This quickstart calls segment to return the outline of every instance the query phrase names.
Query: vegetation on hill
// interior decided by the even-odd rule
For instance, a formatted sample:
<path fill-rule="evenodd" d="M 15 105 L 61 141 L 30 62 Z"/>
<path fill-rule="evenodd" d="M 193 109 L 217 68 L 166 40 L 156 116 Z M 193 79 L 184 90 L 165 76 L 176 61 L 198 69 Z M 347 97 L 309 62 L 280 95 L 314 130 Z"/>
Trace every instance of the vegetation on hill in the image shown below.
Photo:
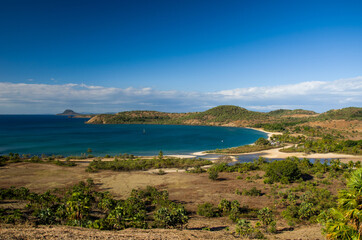
<path fill-rule="evenodd" d="M 268 118 L 268 116 L 264 113 L 256 112 L 247 110 L 243 108 L 237 106 L 227 105 L 223 105 L 221 106 L 215 107 L 206 111 L 198 113 L 194 113 L 184 117 L 182 120 L 188 120 L 193 119 L 200 120 L 203 124 L 214 122 L 224 123 L 228 123 L 233 121 L 244 120 L 254 120 L 252 121 Z"/>
<path fill-rule="evenodd" d="M 317 153 L 327 153 L 331 152 L 348 154 L 361 155 L 362 153 L 362 140 L 340 140 L 337 138 L 330 135 L 325 135 L 320 138 L 307 138 L 303 136 L 294 137 L 287 134 L 281 135 L 273 135 L 271 139 L 272 141 L 280 143 L 293 143 L 294 145 L 290 147 L 279 150 L 285 152 L 294 152 Z"/>
<path fill-rule="evenodd" d="M 273 116 L 279 116 L 302 115 L 316 115 L 317 113 L 313 111 L 306 110 L 300 109 L 291 110 L 285 109 L 280 109 L 276 110 L 268 112 L 268 115 Z"/>
<path fill-rule="evenodd" d="M 280 109 L 266 113 L 251 111 L 245 109 L 237 106 L 227 105 L 215 107 L 203 112 L 185 113 L 169 113 L 153 111 L 132 111 L 122 112 L 115 114 L 105 114 L 97 115 L 90 119 L 87 123 L 92 124 L 164 124 L 187 125 L 235 126 L 236 127 L 250 127 L 261 128 L 267 131 L 273 131 L 287 133 L 292 133 L 305 134 L 312 137 L 323 137 L 324 133 L 332 134 L 339 138 L 343 138 L 352 136 L 355 140 L 360 134 L 361 123 L 357 121 L 362 120 L 362 108 L 352 107 L 336 110 L 331 110 L 322 114 L 318 114 L 312 111 L 300 109 L 290 110 Z M 341 122 L 332 122 L 335 121 L 346 121 L 350 124 L 345 124 L 338 127 Z M 322 122 L 323 128 L 317 125 Z"/>
<path fill-rule="evenodd" d="M 143 190 L 133 190 L 130 197 L 125 200 L 117 200 L 108 192 L 95 191 L 93 180 L 88 178 L 87 183 L 81 182 L 67 190 L 63 191 L 46 192 L 42 194 L 36 194 L 23 187 L 19 188 L 9 187 L 11 188 L 0 189 L 0 201 L 7 200 L 22 200 L 27 202 L 25 208 L 17 209 L 8 209 L 0 208 L 0 222 L 5 223 L 20 223 L 31 222 L 35 224 L 52 225 L 59 224 L 92 228 L 103 230 L 119 230 L 131 227 L 136 228 L 145 228 L 156 227 L 167 228 L 171 227 L 176 228 L 182 228 L 188 221 L 187 213 L 182 205 L 173 202 L 169 200 L 167 191 L 159 191 L 153 187 L 148 187 Z"/>
<path fill-rule="evenodd" d="M 176 120 L 184 114 L 172 113 L 168 113 L 153 111 L 128 111 L 126 112 L 122 112 L 115 114 L 101 114 L 89 120 L 88 123 L 99 124 L 120 124 L 118 123 L 125 124 L 148 124 L 146 123 L 155 124 L 172 124 L 172 122 Z"/>
<path fill-rule="evenodd" d="M 261 120 L 269 117 L 265 113 L 253 112 L 237 106 L 226 105 L 216 107 L 203 112 L 187 113 L 168 113 L 153 111 L 128 111 L 115 114 L 100 114 L 89 120 L 87 123 L 98 124 L 172 124 L 186 124 L 197 125 L 208 125 L 215 123 L 225 124 L 233 121 L 246 120 L 254 120 L 258 119 Z"/>
<path fill-rule="evenodd" d="M 250 145 L 246 145 L 235 147 L 223 149 L 218 149 L 206 151 L 208 153 L 230 154 L 236 154 L 245 153 L 254 152 L 276 148 L 281 147 L 281 145 L 280 144 L 276 144 L 272 145 L 270 141 L 264 138 L 259 138 L 255 143 Z"/>
<path fill-rule="evenodd" d="M 317 119 L 322 120 L 336 120 L 340 119 L 349 120 L 362 120 L 362 108 L 352 107 L 347 107 L 349 108 L 345 108 L 336 110 L 330 110 L 324 113 L 320 114 L 317 118 Z"/>

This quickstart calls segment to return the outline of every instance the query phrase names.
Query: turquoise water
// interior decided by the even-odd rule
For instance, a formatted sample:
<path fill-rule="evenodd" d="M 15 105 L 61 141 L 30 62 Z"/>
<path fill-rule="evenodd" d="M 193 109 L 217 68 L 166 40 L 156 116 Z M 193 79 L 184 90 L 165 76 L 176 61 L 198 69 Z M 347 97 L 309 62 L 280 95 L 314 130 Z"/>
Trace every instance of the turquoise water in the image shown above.
<path fill-rule="evenodd" d="M 52 154 L 68 156 L 69 155 L 79 155 L 86 152 L 89 147 L 93 150 L 92 154 L 98 156 L 108 154 L 115 155 L 113 154 L 127 153 L 137 155 L 156 155 L 161 150 L 166 154 L 187 154 L 205 150 L 238 146 L 253 143 L 260 137 L 268 137 L 265 133 L 250 129 L 226 127 L 198 126 L 160 125 L 95 125 L 83 124 L 87 119 L 68 118 L 64 116 L 44 115 L 0 115 L 0 154 L 6 154 L 11 152 L 22 154 Z"/>

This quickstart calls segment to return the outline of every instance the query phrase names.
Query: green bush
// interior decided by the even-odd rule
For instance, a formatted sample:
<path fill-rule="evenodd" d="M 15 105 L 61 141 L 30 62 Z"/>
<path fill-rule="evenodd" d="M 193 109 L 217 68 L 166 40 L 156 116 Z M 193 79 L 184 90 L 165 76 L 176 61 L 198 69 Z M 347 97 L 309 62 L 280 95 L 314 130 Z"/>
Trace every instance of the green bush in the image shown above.
<path fill-rule="evenodd" d="M 240 204 L 237 200 L 233 200 L 231 203 L 231 208 L 229 212 L 229 219 L 233 221 L 234 222 L 235 222 L 240 218 L 241 212 L 242 208 L 241 210 Z"/>
<path fill-rule="evenodd" d="M 213 217 L 218 217 L 220 216 L 219 211 L 212 203 L 207 202 L 199 205 L 198 205 L 197 209 L 197 213 L 198 215 L 210 218 Z"/>
<path fill-rule="evenodd" d="M 258 211 L 258 218 L 261 222 L 266 231 L 269 232 L 275 233 L 276 231 L 276 224 L 275 217 L 273 213 L 268 207 L 264 207 Z"/>
<path fill-rule="evenodd" d="M 218 171 L 214 168 L 210 168 L 208 172 L 209 172 L 209 179 L 214 180 L 214 181 L 217 180 L 218 176 Z"/>
<path fill-rule="evenodd" d="M 183 206 L 175 205 L 177 206 L 172 206 L 168 208 L 163 207 L 159 209 L 158 210 L 154 215 L 155 220 L 156 224 L 160 227 L 169 228 L 174 228 L 172 227 L 179 228 L 183 228 L 184 225 L 187 224 L 188 220 L 187 214 Z"/>
<path fill-rule="evenodd" d="M 250 190 L 244 189 L 242 190 L 241 195 L 250 196 L 262 196 L 262 194 L 261 190 L 256 189 L 256 187 L 251 188 Z"/>
<path fill-rule="evenodd" d="M 255 146 L 256 145 L 260 146 L 261 144 L 261 146 L 270 145 L 270 143 L 267 139 L 260 137 L 262 138 L 260 138 L 255 142 Z"/>
<path fill-rule="evenodd" d="M 238 235 L 245 237 L 249 239 L 264 239 L 264 236 L 262 232 L 258 229 L 252 226 L 250 222 L 244 219 L 240 219 L 237 223 L 235 230 Z"/>
<path fill-rule="evenodd" d="M 272 162 L 268 165 L 265 176 L 270 180 L 267 181 L 278 182 L 287 183 L 292 182 L 300 178 L 301 178 L 301 172 L 297 164 L 293 161 L 289 159 L 284 159 L 286 160 L 274 161 Z"/>
<path fill-rule="evenodd" d="M 201 168 L 200 166 L 197 166 L 192 169 L 187 171 L 187 173 L 202 173 L 206 172 L 206 170 Z"/>
<path fill-rule="evenodd" d="M 229 213 L 231 209 L 231 202 L 225 199 L 222 199 L 218 205 L 218 209 L 225 215 Z"/>
<path fill-rule="evenodd" d="M 124 200 L 116 200 L 107 192 L 97 192 L 94 188 L 95 185 L 92 179 L 87 179 L 87 183 L 81 182 L 66 191 L 57 191 L 57 196 L 52 194 L 48 191 L 42 194 L 31 193 L 28 189 L 12 187 L 8 189 L 0 189 L 0 199 L 26 200 L 28 203 L 24 209 L 0 209 L 0 223 L 24 223 L 25 220 L 35 224 L 63 224 L 67 225 L 94 228 L 98 229 L 119 230 L 131 227 L 138 228 L 148 228 L 149 225 L 157 227 L 175 227 L 182 228 L 188 221 L 187 213 L 182 205 L 176 204 L 169 200 L 167 191 L 159 191 L 155 188 L 149 186 L 145 189 L 137 190 L 132 190 L 130 197 Z"/>

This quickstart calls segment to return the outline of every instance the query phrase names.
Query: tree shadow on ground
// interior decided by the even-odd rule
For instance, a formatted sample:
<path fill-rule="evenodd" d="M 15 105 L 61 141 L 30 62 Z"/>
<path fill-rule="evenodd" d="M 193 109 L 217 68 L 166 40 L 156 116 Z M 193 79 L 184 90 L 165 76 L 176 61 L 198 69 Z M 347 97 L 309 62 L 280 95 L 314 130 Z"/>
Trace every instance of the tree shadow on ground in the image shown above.
<path fill-rule="evenodd" d="M 192 228 L 188 228 L 188 230 L 202 230 L 215 231 L 219 231 L 223 230 L 227 228 L 227 226 L 223 226 L 213 227 L 210 228 L 205 226 L 206 227 Z"/>

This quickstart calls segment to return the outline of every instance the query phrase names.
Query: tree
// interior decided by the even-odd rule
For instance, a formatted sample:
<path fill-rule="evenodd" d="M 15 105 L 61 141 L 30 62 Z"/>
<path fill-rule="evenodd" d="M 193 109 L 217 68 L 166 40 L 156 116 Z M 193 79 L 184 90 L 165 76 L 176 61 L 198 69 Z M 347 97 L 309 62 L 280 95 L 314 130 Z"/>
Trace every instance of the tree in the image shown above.
<path fill-rule="evenodd" d="M 163 158 L 163 151 L 162 150 L 160 151 L 158 156 L 159 160 L 162 160 Z"/>
<path fill-rule="evenodd" d="M 328 239 L 361 239 L 361 235 L 362 229 L 361 225 L 362 223 L 362 167 L 353 172 L 348 180 L 346 188 L 339 192 L 338 203 L 338 208 L 333 208 L 326 212 L 322 212 L 319 216 L 319 220 L 325 227 L 324 231 Z"/>
<path fill-rule="evenodd" d="M 213 180 L 217 180 L 218 176 L 218 170 L 214 168 L 211 168 L 208 170 L 209 174 L 209 179 Z"/>
<path fill-rule="evenodd" d="M 275 232 L 276 230 L 275 226 L 276 226 L 275 218 L 273 212 L 268 207 L 264 207 L 258 211 L 258 217 L 261 222 L 266 230 L 268 230 L 268 226 L 270 232 Z"/>
<path fill-rule="evenodd" d="M 292 182 L 300 178 L 301 176 L 301 172 L 294 160 L 289 159 L 285 159 L 287 160 L 274 161 L 270 163 L 266 171 L 266 176 L 270 178 L 268 179 L 272 182 L 277 182 L 281 181 L 283 183 L 287 183 Z"/>
<path fill-rule="evenodd" d="M 188 220 L 187 213 L 183 206 L 177 205 L 171 205 L 168 207 L 162 207 L 159 209 L 154 213 L 154 217 L 156 222 L 160 227 L 171 228 L 183 228 L 185 224 L 187 224 Z"/>
<path fill-rule="evenodd" d="M 261 138 L 258 139 L 255 143 L 255 145 L 263 146 L 270 145 L 270 142 L 266 139 L 261 137 Z"/>

